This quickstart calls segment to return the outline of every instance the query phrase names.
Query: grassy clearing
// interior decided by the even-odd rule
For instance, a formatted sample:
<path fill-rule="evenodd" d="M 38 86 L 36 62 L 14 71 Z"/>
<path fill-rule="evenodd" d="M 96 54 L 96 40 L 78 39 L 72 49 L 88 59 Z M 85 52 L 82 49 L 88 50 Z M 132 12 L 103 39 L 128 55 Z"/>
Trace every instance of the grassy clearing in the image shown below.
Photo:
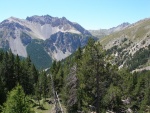
<path fill-rule="evenodd" d="M 49 104 L 48 101 L 53 99 L 48 98 L 47 97 L 45 101 L 45 99 L 41 99 L 40 102 L 40 106 L 37 100 L 32 100 L 34 99 L 30 100 L 32 104 L 32 107 L 35 112 L 36 113 L 55 113 L 55 104 Z M 64 105 L 62 105 L 62 106 L 64 113 L 66 113 L 66 109 Z"/>
<path fill-rule="evenodd" d="M 33 111 L 34 109 L 35 113 L 50 113 L 50 112 L 54 106 L 54 104 L 50 104 L 49 105 L 48 100 L 50 100 L 50 98 L 45 99 L 47 100 L 44 99 L 40 100 L 40 106 L 37 100 L 31 100 Z"/>

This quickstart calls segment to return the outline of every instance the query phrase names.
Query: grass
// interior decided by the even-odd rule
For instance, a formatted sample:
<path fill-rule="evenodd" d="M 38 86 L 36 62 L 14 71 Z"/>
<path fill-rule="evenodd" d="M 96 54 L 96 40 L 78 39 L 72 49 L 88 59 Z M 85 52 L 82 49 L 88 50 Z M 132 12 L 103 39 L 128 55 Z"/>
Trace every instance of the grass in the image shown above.
<path fill-rule="evenodd" d="M 45 99 L 40 100 L 40 106 L 37 100 L 31 100 L 33 111 L 34 109 L 35 113 L 50 113 L 50 112 L 54 106 L 54 104 L 49 104 L 48 101 L 50 98 L 47 98 L 45 102 Z"/>
<path fill-rule="evenodd" d="M 48 101 L 51 100 L 50 98 L 46 98 L 46 101 L 45 99 L 41 99 L 40 102 L 40 106 L 37 100 L 32 100 L 34 99 L 30 100 L 32 104 L 32 107 L 35 112 L 36 113 L 54 113 L 55 111 L 54 112 L 55 104 L 49 104 Z M 64 105 L 62 105 L 62 106 L 64 113 L 66 113 L 66 109 Z"/>

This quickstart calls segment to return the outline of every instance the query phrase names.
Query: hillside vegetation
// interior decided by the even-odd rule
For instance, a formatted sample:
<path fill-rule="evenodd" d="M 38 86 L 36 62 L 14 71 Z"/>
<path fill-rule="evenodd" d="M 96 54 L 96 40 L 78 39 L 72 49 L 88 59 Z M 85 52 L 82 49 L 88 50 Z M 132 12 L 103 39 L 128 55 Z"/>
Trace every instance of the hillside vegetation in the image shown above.
<path fill-rule="evenodd" d="M 149 18 L 140 21 L 136 23 L 132 24 L 123 30 L 120 31 L 109 35 L 101 39 L 100 42 L 110 55 L 112 55 L 115 61 L 112 63 L 116 63 L 120 68 L 123 67 L 129 67 L 131 71 L 132 70 L 133 70 L 149 66 L 149 63 L 148 63 L 150 59 L 149 55 L 150 37 L 150 20 Z"/>
<path fill-rule="evenodd" d="M 33 41 L 29 44 L 28 44 L 27 48 L 27 52 L 30 56 L 32 62 L 33 62 L 37 69 L 41 70 L 42 69 L 46 69 L 44 68 L 50 67 L 50 66 L 52 63 L 52 59 L 44 49 L 42 46 L 42 41 L 38 40 L 31 40 Z"/>

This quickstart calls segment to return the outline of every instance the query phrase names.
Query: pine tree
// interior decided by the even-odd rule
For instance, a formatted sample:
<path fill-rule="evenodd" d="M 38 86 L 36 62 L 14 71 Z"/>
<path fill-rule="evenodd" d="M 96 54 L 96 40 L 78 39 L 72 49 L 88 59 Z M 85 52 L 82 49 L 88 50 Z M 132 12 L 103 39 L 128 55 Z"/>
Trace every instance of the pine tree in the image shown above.
<path fill-rule="evenodd" d="M 78 104 L 83 107 L 79 109 L 83 109 L 81 110 L 85 111 L 89 108 L 86 107 L 92 104 L 94 104 L 95 105 L 97 109 L 97 113 L 99 113 L 100 109 L 99 111 L 100 105 L 99 106 L 100 101 L 100 95 L 103 95 L 101 94 L 100 93 L 100 85 L 103 86 L 100 83 L 102 79 L 100 81 L 100 77 L 103 78 L 104 74 L 103 74 L 105 70 L 105 64 L 106 64 L 104 60 L 105 54 L 104 50 L 103 50 L 101 45 L 99 43 L 95 44 L 95 41 L 93 39 L 89 39 L 88 45 L 86 46 L 82 56 L 82 59 L 80 60 L 81 64 L 79 65 L 80 69 L 79 67 L 77 74 L 79 80 L 78 81 L 79 85 L 78 90 Z"/>
<path fill-rule="evenodd" d="M 42 73 L 41 71 L 40 78 L 40 87 L 42 91 L 43 96 L 46 100 L 48 89 L 48 85 L 46 72 L 44 70 Z"/>
<path fill-rule="evenodd" d="M 6 93 L 4 89 L 5 89 L 4 86 L 4 85 L 1 79 L 1 75 L 0 78 L 0 105 L 4 104 L 2 103 L 5 102 L 6 97 Z"/>
<path fill-rule="evenodd" d="M 42 91 L 41 87 L 40 86 L 38 81 L 35 87 L 35 96 L 38 101 L 40 107 L 40 102 Z"/>
<path fill-rule="evenodd" d="M 64 72 L 63 72 L 62 67 L 60 67 L 55 79 L 55 84 L 57 84 L 56 90 L 59 93 L 60 93 L 63 86 Z M 56 85 L 55 86 L 56 86 Z"/>
<path fill-rule="evenodd" d="M 21 85 L 22 85 L 25 92 L 25 94 L 33 94 L 34 92 L 34 84 L 35 86 L 34 81 L 35 81 L 34 78 L 35 77 L 37 79 L 35 76 L 39 76 L 34 74 L 36 74 L 36 73 L 34 69 L 33 70 L 31 69 L 35 67 L 32 67 L 32 63 L 31 62 L 30 57 L 26 57 L 28 58 L 24 60 L 21 64 L 22 69 L 21 70 L 21 76 L 20 74 L 21 80 Z"/>
<path fill-rule="evenodd" d="M 20 62 L 21 62 L 19 57 L 17 53 L 16 59 L 15 57 L 14 67 L 14 71 L 16 72 L 14 72 L 16 79 L 17 82 L 20 83 L 21 83 L 21 79 L 20 81 L 21 77 L 20 74 L 21 76 L 21 66 Z"/>
<path fill-rule="evenodd" d="M 15 88 L 16 82 L 16 80 L 14 72 L 14 57 L 12 53 L 11 54 L 11 50 L 8 54 L 8 52 L 6 52 L 3 58 L 2 65 L 2 78 L 4 82 L 4 86 L 6 87 L 7 91 L 10 91 L 14 86 Z"/>
<path fill-rule="evenodd" d="M 115 111 L 120 112 L 116 110 L 120 110 L 119 109 L 119 108 L 122 102 L 121 101 L 121 91 L 119 87 L 115 86 L 114 86 L 111 84 L 107 92 L 107 93 L 103 99 L 103 104 L 104 102 L 105 106 L 107 106 L 108 109 L 114 111 L 115 109 Z"/>
<path fill-rule="evenodd" d="M 24 92 L 21 86 L 19 85 L 17 85 L 8 95 L 6 103 L 4 103 L 4 107 L 2 111 L 2 113 L 33 113 L 31 110 L 30 104 L 29 103 L 26 97 L 25 96 Z"/>

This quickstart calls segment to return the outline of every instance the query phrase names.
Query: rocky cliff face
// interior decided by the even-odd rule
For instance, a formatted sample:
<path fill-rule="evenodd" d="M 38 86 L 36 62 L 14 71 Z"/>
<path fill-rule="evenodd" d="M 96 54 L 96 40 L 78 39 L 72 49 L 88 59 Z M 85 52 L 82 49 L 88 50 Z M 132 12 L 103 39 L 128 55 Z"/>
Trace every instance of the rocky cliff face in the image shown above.
<path fill-rule="evenodd" d="M 73 34 L 68 32 L 65 33 L 59 32 L 58 33 L 51 35 L 51 37 L 50 38 L 45 40 L 44 42 L 44 46 L 46 50 L 52 57 L 52 58 L 56 58 L 58 60 L 64 59 L 66 57 L 70 55 L 79 47 L 81 47 L 85 46 L 88 40 L 88 38 L 91 36 L 86 36 L 77 34 Z"/>
<path fill-rule="evenodd" d="M 63 59 L 73 53 L 79 46 L 83 47 L 86 43 L 89 37 L 93 36 L 86 30 L 83 27 L 76 23 L 74 23 L 68 20 L 64 17 L 60 18 L 56 17 L 52 17 L 48 15 L 43 15 L 45 16 L 36 16 L 28 17 L 25 19 L 20 19 L 13 17 L 11 17 L 5 20 L 0 23 L 0 48 L 7 49 L 5 50 L 11 49 L 14 54 L 18 54 L 20 56 L 27 57 L 27 55 L 30 55 L 26 49 L 30 43 L 30 47 L 31 45 L 33 40 L 40 40 L 42 41 L 37 41 L 43 48 L 46 52 L 52 59 L 59 60 Z"/>

